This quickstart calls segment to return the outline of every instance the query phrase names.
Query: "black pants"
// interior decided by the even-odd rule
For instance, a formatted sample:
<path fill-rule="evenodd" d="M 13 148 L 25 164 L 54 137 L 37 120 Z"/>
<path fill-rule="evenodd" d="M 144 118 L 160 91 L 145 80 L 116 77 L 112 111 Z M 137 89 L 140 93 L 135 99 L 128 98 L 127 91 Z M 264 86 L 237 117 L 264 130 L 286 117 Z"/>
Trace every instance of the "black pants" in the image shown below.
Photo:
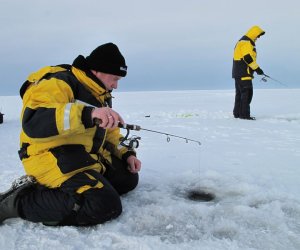
<path fill-rule="evenodd" d="M 35 186 L 19 198 L 19 212 L 21 217 L 32 222 L 41 222 L 52 225 L 91 225 L 103 223 L 120 215 L 122 211 L 120 196 L 134 189 L 138 183 L 138 174 L 133 174 L 128 171 L 126 162 L 122 161 L 117 158 L 113 157 L 113 163 L 111 167 L 107 167 L 107 171 L 102 175 L 94 170 L 90 170 L 83 172 L 77 174 L 62 184 L 60 188 L 54 189 L 50 189 L 43 186 Z M 87 185 L 93 186 L 99 181 L 103 184 L 103 188 L 91 188 L 79 195 L 75 191 L 80 187 Z M 94 178 L 88 178 L 88 175 Z"/>
<path fill-rule="evenodd" d="M 236 89 L 235 96 L 235 100 L 233 112 L 234 117 L 239 118 L 249 118 L 250 116 L 250 104 L 252 100 L 253 94 L 253 89 L 252 80 L 245 80 L 235 79 L 235 91 Z"/>

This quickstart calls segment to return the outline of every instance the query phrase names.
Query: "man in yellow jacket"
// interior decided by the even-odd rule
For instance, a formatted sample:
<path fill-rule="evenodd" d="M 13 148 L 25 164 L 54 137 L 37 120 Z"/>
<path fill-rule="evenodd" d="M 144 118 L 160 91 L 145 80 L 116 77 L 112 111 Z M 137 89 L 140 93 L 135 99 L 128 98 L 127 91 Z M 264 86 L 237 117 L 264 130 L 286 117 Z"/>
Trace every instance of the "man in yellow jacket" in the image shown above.
<path fill-rule="evenodd" d="M 253 26 L 237 43 L 234 50 L 232 76 L 235 80 L 235 88 L 236 90 L 234 107 L 233 112 L 234 117 L 243 119 L 252 120 L 256 119 L 250 115 L 250 104 L 252 100 L 253 94 L 253 87 L 252 82 L 254 70 L 258 75 L 263 75 L 264 73 L 257 63 L 256 60 L 257 55 L 256 50 L 255 43 L 257 39 L 266 33 L 258 26 Z"/>
<path fill-rule="evenodd" d="M 138 183 L 138 172 L 141 167 L 141 162 L 137 159 L 135 150 L 120 142 L 123 138 L 118 127 L 118 123 L 124 124 L 122 117 L 112 108 L 111 95 L 112 90 L 118 88 L 118 81 L 127 74 L 127 67 L 123 56 L 116 45 L 112 43 L 107 43 L 99 46 L 86 57 L 79 55 L 74 61 L 72 65 L 47 66 L 30 75 L 21 88 L 20 93 L 23 100 L 23 107 L 21 116 L 22 126 L 19 155 L 27 175 L 14 184 L 11 190 L 0 198 L 0 223 L 8 218 L 19 217 L 34 222 L 41 222 L 47 225 L 90 225 L 103 223 L 120 215 L 122 211 L 120 196 L 134 189 Z"/>

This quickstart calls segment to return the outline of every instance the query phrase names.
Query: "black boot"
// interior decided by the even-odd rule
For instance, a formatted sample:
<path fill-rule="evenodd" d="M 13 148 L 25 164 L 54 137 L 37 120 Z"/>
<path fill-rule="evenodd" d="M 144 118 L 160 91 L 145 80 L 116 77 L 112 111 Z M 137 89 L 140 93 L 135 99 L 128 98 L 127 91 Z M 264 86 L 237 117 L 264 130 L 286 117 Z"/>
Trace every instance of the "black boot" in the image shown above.
<path fill-rule="evenodd" d="M 13 181 L 11 188 L 6 191 L 7 192 L 0 193 L 0 223 L 9 218 L 14 218 L 19 217 L 18 206 L 18 197 L 22 191 L 36 183 L 34 177 L 25 175 Z"/>
<path fill-rule="evenodd" d="M 248 116 L 250 117 L 244 117 L 240 119 L 251 120 L 256 120 L 256 118 L 254 117 Z"/>

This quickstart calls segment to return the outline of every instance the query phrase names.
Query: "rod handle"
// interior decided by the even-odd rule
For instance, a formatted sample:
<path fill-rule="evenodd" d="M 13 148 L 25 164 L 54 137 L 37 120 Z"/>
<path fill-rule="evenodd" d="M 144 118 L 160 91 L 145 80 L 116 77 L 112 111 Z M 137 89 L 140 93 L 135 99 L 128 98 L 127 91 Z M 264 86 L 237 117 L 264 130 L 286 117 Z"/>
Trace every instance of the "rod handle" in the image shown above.
<path fill-rule="evenodd" d="M 139 125 L 127 124 L 126 123 L 122 124 L 119 121 L 118 126 L 120 128 L 132 130 L 136 130 L 137 131 L 141 130 L 141 127 Z M 102 120 L 98 118 L 94 118 L 94 124 L 99 126 L 102 122 Z"/>

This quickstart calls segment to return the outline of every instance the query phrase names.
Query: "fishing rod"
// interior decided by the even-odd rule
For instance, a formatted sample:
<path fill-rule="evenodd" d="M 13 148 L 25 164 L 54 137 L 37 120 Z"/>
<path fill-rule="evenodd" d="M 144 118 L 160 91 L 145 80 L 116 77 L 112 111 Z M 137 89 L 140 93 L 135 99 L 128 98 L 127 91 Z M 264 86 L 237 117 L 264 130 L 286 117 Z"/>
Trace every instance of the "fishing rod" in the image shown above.
<path fill-rule="evenodd" d="M 159 131 L 143 128 L 142 127 L 138 125 L 124 124 L 119 123 L 118 126 L 118 127 L 126 129 L 138 131 L 142 130 L 154 133 L 166 135 L 167 136 L 167 140 L 168 142 L 170 141 L 170 137 L 174 137 L 178 138 L 183 139 L 188 143 L 189 141 L 197 143 L 200 145 L 201 145 L 201 142 L 197 140 L 192 139 L 180 136 L 172 134 Z"/>
<path fill-rule="evenodd" d="M 267 82 L 267 78 L 268 78 L 286 87 L 288 87 L 288 85 L 283 83 L 282 82 L 271 77 L 269 75 L 263 74 L 264 75 L 261 80 L 264 82 Z"/>
<path fill-rule="evenodd" d="M 198 144 L 199 145 L 201 145 L 201 142 L 197 140 L 192 139 L 185 137 L 180 136 L 164 132 L 154 130 L 143 128 L 142 127 L 138 125 L 129 124 L 123 123 L 125 124 L 118 123 L 118 127 L 121 128 L 126 129 L 127 131 L 127 133 L 125 137 L 123 138 L 126 139 L 122 142 L 124 143 L 124 141 L 128 140 L 128 135 L 129 137 L 130 130 L 136 131 L 140 131 L 142 130 L 154 133 L 166 135 L 167 137 L 167 142 L 170 142 L 170 137 L 175 137 L 180 139 L 184 139 L 186 142 L 186 143 L 190 142 L 194 142 Z M 134 137 L 134 138 L 130 140 L 132 141 L 131 146 L 138 147 L 138 140 L 142 138 L 138 137 Z M 95 119 L 95 124 L 99 125 L 103 122 L 99 119 Z"/>

